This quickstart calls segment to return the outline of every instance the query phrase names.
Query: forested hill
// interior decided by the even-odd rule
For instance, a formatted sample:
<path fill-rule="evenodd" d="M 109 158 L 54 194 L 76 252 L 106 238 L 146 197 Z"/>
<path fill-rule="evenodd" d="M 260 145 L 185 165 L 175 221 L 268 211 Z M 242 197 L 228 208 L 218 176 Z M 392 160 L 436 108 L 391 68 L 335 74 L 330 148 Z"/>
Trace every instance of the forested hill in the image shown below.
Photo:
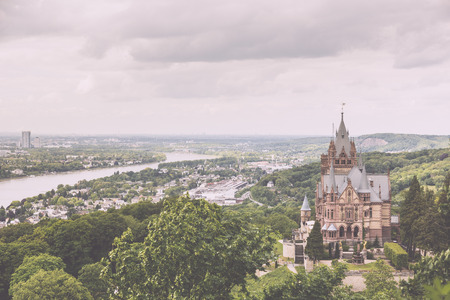
<path fill-rule="evenodd" d="M 363 158 L 368 173 L 386 173 L 389 169 L 390 173 L 392 192 L 394 198 L 400 193 L 408 187 L 411 179 L 416 176 L 422 185 L 436 191 L 442 188 L 446 174 L 450 172 L 450 164 L 449 149 L 437 149 L 433 150 L 425 150 L 413 152 L 391 153 L 375 152 L 363 153 Z M 252 189 L 252 195 L 255 200 L 274 206 L 278 204 L 289 200 L 301 202 L 306 193 L 310 201 L 310 205 L 314 205 L 314 201 L 316 184 L 320 178 L 320 163 L 310 164 L 278 172 L 265 176 Z M 275 187 L 271 189 L 266 186 L 269 181 L 274 182 Z"/>
<path fill-rule="evenodd" d="M 406 152 L 418 151 L 428 149 L 434 149 L 445 148 L 449 147 L 450 135 L 428 135 L 406 134 L 382 133 L 376 133 L 378 134 L 363 135 L 356 138 L 355 141 L 358 147 L 364 152 L 376 151 L 387 152 Z"/>
<path fill-rule="evenodd" d="M 383 133 L 372 134 L 355 137 L 355 142 L 357 150 L 364 153 L 376 151 L 393 153 L 404 152 L 411 152 L 430 149 L 442 149 L 450 147 L 450 135 L 429 135 L 407 134 Z M 290 154 L 296 154 L 300 153 L 305 157 L 305 161 L 314 161 L 318 159 L 322 153 L 326 152 L 329 146 L 330 141 L 330 137 L 323 137 L 313 137 L 293 138 L 267 141 L 262 140 L 253 144 L 256 150 L 270 149 L 272 151 L 277 151 Z"/>

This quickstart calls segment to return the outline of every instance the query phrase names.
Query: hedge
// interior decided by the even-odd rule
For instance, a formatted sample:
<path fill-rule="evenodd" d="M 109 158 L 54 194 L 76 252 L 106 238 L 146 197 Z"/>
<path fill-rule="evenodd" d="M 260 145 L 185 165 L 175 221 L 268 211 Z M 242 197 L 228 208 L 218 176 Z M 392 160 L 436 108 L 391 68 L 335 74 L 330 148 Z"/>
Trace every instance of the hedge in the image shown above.
<path fill-rule="evenodd" d="M 391 260 L 392 264 L 397 268 L 407 267 L 408 263 L 408 256 L 405 250 L 399 245 L 395 243 L 385 243 L 384 246 L 384 253 L 386 257 L 390 260 Z"/>

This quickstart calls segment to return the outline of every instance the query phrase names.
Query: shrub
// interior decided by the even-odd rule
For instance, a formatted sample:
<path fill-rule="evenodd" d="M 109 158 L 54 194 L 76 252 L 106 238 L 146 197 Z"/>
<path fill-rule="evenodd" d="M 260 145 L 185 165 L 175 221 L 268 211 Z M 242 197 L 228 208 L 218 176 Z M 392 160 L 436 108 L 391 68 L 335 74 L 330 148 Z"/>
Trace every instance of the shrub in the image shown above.
<path fill-rule="evenodd" d="M 376 248 L 380 248 L 380 244 L 379 241 L 378 236 L 376 236 L 375 241 L 373 243 L 373 247 Z"/>
<path fill-rule="evenodd" d="M 367 254 L 367 259 L 374 259 L 374 254 L 372 252 L 368 251 Z"/>
<path fill-rule="evenodd" d="M 386 257 L 390 260 L 393 265 L 397 268 L 407 267 L 408 265 L 408 256 L 405 250 L 395 243 L 385 243 L 384 246 L 384 252 Z"/>

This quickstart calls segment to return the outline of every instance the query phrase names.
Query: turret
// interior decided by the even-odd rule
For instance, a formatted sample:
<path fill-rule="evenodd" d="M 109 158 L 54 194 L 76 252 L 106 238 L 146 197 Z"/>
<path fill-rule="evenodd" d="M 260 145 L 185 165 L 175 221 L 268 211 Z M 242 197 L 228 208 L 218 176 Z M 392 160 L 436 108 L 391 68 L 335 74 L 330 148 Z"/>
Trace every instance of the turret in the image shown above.
<path fill-rule="evenodd" d="M 306 222 L 310 220 L 311 214 L 311 210 L 308 201 L 307 196 L 305 195 L 303 203 L 301 209 L 301 216 L 302 226 L 306 226 Z"/>

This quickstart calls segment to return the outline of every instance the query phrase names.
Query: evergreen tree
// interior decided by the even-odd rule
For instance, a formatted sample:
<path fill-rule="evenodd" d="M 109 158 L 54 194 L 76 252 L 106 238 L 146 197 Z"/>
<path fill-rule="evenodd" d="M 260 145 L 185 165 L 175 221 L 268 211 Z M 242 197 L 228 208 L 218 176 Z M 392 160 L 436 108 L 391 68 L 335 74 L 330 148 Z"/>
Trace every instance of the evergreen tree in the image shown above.
<path fill-rule="evenodd" d="M 445 241 L 443 242 L 444 248 L 450 248 L 450 187 L 449 189 L 450 183 L 450 171 L 445 178 L 444 185 L 438 196 L 438 210 L 441 220 L 443 220 L 442 227 L 443 225 L 442 231 L 446 233 L 445 238 L 444 236 Z"/>
<path fill-rule="evenodd" d="M 323 239 L 320 227 L 320 223 L 316 220 L 312 230 L 307 239 L 307 244 L 305 249 L 305 253 L 307 254 L 310 259 L 313 259 L 314 263 L 319 260 L 320 260 L 323 255 Z"/>
<path fill-rule="evenodd" d="M 423 193 L 420 186 L 419 182 L 416 176 L 414 176 L 410 183 L 410 187 L 406 195 L 406 199 L 402 202 L 401 209 L 400 224 L 402 239 L 403 243 L 405 243 L 407 247 L 407 251 L 410 257 L 410 258 L 414 258 L 414 255 L 417 243 L 416 237 L 419 231 L 424 229 L 419 228 L 418 220 L 423 212 L 424 201 L 423 200 Z"/>
<path fill-rule="evenodd" d="M 434 191 L 426 190 L 424 194 L 424 205 L 422 209 L 422 213 L 418 220 L 416 221 L 417 227 L 422 229 L 417 232 L 417 244 L 420 249 L 424 250 L 425 255 L 427 250 L 437 252 L 445 250 L 448 248 L 447 239 L 447 233 L 445 230 L 445 220 L 441 214 L 439 213 L 438 206 L 435 201 Z"/>

